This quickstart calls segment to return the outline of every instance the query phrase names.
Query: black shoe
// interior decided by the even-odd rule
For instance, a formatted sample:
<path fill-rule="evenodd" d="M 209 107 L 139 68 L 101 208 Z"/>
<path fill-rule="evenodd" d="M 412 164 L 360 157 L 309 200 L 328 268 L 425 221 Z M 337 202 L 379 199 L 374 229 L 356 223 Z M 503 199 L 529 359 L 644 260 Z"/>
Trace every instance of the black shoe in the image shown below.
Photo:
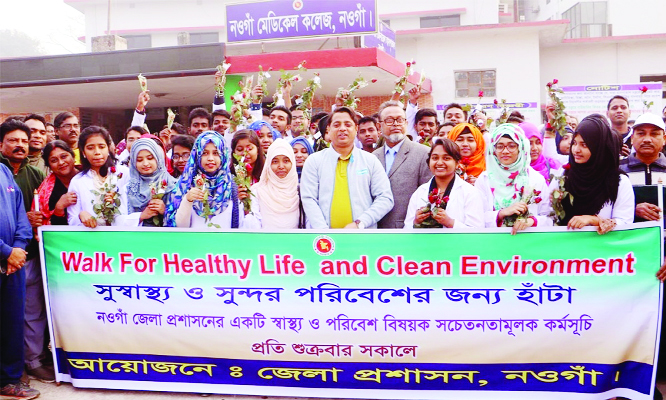
<path fill-rule="evenodd" d="M 53 367 L 44 366 L 40 366 L 33 369 L 27 369 L 28 375 L 42 382 L 51 383 L 55 381 L 55 373 Z"/>

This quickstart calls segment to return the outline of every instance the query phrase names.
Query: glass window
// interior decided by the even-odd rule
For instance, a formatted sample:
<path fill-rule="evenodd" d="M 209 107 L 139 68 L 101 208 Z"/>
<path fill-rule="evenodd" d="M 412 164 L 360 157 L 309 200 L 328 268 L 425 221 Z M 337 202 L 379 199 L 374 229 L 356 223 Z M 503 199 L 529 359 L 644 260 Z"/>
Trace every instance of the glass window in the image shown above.
<path fill-rule="evenodd" d="M 122 37 L 127 40 L 127 48 L 130 49 L 151 48 L 152 44 L 151 35 L 123 35 Z"/>
<path fill-rule="evenodd" d="M 460 15 L 447 15 L 443 16 L 436 16 L 420 17 L 420 28 L 446 27 L 453 26 L 460 26 Z"/>
<path fill-rule="evenodd" d="M 494 97 L 496 94 L 496 70 L 475 70 L 471 71 L 454 71 L 455 87 L 456 98 L 476 97 L 479 91 L 484 91 L 484 97 Z"/>
<path fill-rule="evenodd" d="M 212 43 L 219 42 L 219 32 L 201 32 L 199 33 L 190 33 L 190 44 L 195 44 Z"/>
<path fill-rule="evenodd" d="M 604 24 L 607 23 L 607 3 L 605 2 L 595 2 L 594 5 L 594 23 Z"/>

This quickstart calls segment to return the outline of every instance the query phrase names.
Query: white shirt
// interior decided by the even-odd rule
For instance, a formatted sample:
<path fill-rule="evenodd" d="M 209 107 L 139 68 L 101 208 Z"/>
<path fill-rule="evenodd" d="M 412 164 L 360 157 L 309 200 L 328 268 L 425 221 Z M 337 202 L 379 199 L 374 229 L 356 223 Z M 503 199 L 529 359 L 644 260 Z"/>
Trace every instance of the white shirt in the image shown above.
<path fill-rule="evenodd" d="M 478 189 L 456 176 L 449 198 L 446 210 L 447 215 L 455 220 L 453 228 L 484 228 L 484 207 L 481 194 Z M 414 229 L 413 226 L 417 210 L 426 206 L 428 202 L 428 197 L 431 181 L 426 182 L 417 189 L 411 197 L 407 210 L 404 229 Z"/>
<path fill-rule="evenodd" d="M 550 203 L 550 190 L 543 176 L 532 168 L 528 167 L 529 186 L 533 188 L 533 190 L 542 192 L 538 195 L 543 200 L 539 203 L 533 203 L 528 205 L 528 212 L 536 219 L 538 227 L 553 226 L 553 221 L 549 215 L 552 210 Z M 479 189 L 482 195 L 484 205 L 485 223 L 485 227 L 497 227 L 497 219 L 499 211 L 494 209 L 494 199 L 490 185 L 487 170 L 480 174 L 475 183 L 475 187 Z"/>
<path fill-rule="evenodd" d="M 635 199 L 632 185 L 629 179 L 626 175 L 621 174 L 620 179 L 617 198 L 614 204 L 607 203 L 602 207 L 597 216 L 602 218 L 615 220 L 617 225 L 624 225 L 633 223 L 635 210 Z M 559 184 L 557 179 L 552 180 L 549 190 L 551 191 L 557 188 Z"/>
<path fill-rule="evenodd" d="M 188 201 L 184 195 L 176 214 L 176 226 L 180 228 L 194 228 L 219 229 L 214 226 L 208 226 L 208 223 L 216 224 L 220 226 L 219 230 L 230 230 L 231 228 L 233 207 L 230 203 L 223 211 L 214 216 L 208 221 L 193 211 L 193 203 Z M 244 228 L 257 229 L 257 226 L 249 226 L 253 224 L 247 224 L 243 210 L 243 204 L 239 200 L 239 206 L 238 210 L 239 218 L 239 228 Z"/>
<path fill-rule="evenodd" d="M 542 152 L 545 157 L 553 159 L 559 162 L 563 165 L 569 163 L 569 156 L 567 155 L 559 154 L 557 150 L 557 144 L 555 138 L 544 138 L 543 143 L 543 150 Z"/>
<path fill-rule="evenodd" d="M 67 208 L 68 216 L 68 225 L 73 226 L 81 226 L 83 225 L 78 215 L 84 210 L 100 221 L 93 210 L 93 201 L 99 198 L 91 192 L 95 187 L 93 179 L 92 170 L 85 173 L 80 173 L 73 177 L 68 188 L 68 192 L 76 193 L 77 197 L 77 202 Z M 124 226 L 128 223 L 127 219 L 128 209 L 128 203 L 126 193 L 126 187 L 129 180 L 129 169 L 121 165 L 116 165 L 116 174 L 112 174 L 109 170 L 108 174 L 112 175 L 117 177 L 122 172 L 122 176 L 120 179 L 114 178 L 111 179 L 117 179 L 117 186 L 121 203 L 119 207 L 120 215 L 116 216 L 112 225 L 115 226 Z M 138 225 L 138 218 L 135 223 L 134 227 Z"/>

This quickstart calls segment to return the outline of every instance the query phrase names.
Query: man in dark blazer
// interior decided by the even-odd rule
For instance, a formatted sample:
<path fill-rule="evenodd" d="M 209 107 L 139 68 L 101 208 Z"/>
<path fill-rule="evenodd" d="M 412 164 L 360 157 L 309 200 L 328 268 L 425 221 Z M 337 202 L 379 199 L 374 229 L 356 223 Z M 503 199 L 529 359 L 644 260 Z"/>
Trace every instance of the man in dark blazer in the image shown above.
<path fill-rule="evenodd" d="M 432 174 L 427 163 L 429 148 L 406 138 L 407 122 L 405 112 L 399 102 L 393 101 L 387 101 L 380 106 L 379 113 L 382 135 L 385 140 L 385 144 L 373 152 L 378 158 L 388 174 L 394 199 L 394 208 L 379 221 L 378 228 L 383 229 L 397 228 L 402 229 L 405 224 L 404 220 L 410 198 L 417 188 L 431 179 Z"/>

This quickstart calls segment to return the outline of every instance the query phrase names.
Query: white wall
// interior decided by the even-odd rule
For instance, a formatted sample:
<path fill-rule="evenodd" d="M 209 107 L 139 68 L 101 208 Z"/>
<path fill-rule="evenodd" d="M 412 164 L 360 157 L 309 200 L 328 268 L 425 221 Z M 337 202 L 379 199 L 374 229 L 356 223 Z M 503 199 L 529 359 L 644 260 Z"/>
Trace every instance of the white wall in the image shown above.
<path fill-rule="evenodd" d="M 496 69 L 496 79 L 497 99 L 505 99 L 509 102 L 539 102 L 540 96 L 539 43 L 538 32 L 527 33 L 514 31 L 510 34 L 495 30 L 490 33 L 484 31 L 457 33 L 427 34 L 418 39 L 410 39 L 398 38 L 397 47 L 397 58 L 401 60 L 415 59 L 417 63 L 416 68 L 419 72 L 423 68 L 433 84 L 433 96 L 434 104 L 447 104 L 453 102 L 476 104 L 479 98 L 455 98 L 454 70 L 473 70 Z M 539 122 L 538 109 L 524 113 L 529 120 Z M 507 47 L 510 42 L 512 49 L 520 49 L 520 55 L 512 55 Z M 491 102 L 493 98 L 486 98 L 482 102 Z"/>
<path fill-rule="evenodd" d="M 662 0 L 640 0 L 636 1 L 620 0 L 609 0 L 608 3 L 609 22 L 613 25 L 612 30 L 613 36 L 618 36 L 661 33 L 666 33 L 666 1 Z"/>

